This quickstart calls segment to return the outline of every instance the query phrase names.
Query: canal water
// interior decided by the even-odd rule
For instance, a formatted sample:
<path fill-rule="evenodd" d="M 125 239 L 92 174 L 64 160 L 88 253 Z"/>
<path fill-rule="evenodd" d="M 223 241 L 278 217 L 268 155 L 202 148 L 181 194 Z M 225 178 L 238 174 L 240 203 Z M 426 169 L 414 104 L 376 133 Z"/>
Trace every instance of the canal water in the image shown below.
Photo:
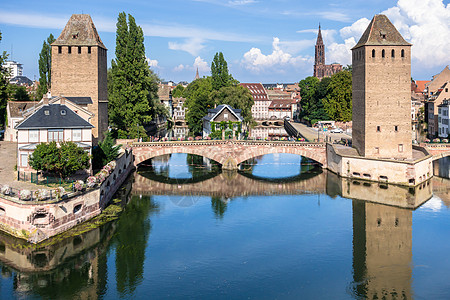
<path fill-rule="evenodd" d="M 221 171 L 217 164 L 201 157 L 184 154 L 174 154 L 147 161 L 124 185 L 119 195 L 125 208 L 119 219 L 75 237 L 60 240 L 49 246 L 33 247 L 8 235 L 0 234 L 0 299 L 96 299 L 187 299 L 450 299 L 450 284 L 448 274 L 450 267 L 450 182 L 446 179 L 436 178 L 414 189 L 341 179 L 320 169 L 311 161 L 296 155 L 282 154 L 265 155 L 246 162 L 238 173 Z M 440 174 L 445 174 L 445 165 L 440 166 Z"/>

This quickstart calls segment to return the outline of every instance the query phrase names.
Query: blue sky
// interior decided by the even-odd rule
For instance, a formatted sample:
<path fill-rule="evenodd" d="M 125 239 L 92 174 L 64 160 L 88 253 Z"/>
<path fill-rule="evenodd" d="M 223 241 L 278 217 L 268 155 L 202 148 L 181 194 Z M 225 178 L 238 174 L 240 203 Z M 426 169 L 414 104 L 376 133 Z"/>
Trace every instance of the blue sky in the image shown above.
<path fill-rule="evenodd" d="M 209 75 L 209 65 L 215 53 L 219 51 L 223 52 L 233 76 L 241 82 L 295 82 L 312 75 L 315 39 L 319 22 L 322 27 L 325 42 L 327 63 L 337 62 L 345 65 L 351 63 L 350 49 L 358 40 L 374 14 L 385 13 L 408 41 L 413 43 L 412 77 L 418 80 L 428 80 L 450 63 L 450 9 L 449 0 L 400 0 L 396 1 L 374 0 L 299 1 L 289 0 L 199 0 L 135 1 L 131 2 L 114 0 L 106 1 L 19 1 L 0 2 L 0 30 L 3 36 L 0 46 L 0 50 L 12 53 L 12 59 L 24 64 L 24 75 L 38 79 L 38 57 L 43 42 L 51 32 L 57 38 L 72 13 L 86 13 L 90 14 L 108 51 L 108 60 L 114 59 L 115 37 L 115 24 L 119 13 L 123 11 L 134 16 L 138 25 L 144 29 L 146 53 L 153 70 L 163 79 L 177 81 L 192 81 L 197 66 L 201 76 Z"/>

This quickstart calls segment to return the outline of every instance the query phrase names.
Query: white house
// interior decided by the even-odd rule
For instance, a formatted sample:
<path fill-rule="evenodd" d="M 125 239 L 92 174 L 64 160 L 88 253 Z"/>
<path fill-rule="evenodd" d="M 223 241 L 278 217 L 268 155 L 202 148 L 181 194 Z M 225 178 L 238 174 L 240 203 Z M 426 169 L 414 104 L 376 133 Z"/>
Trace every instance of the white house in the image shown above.
<path fill-rule="evenodd" d="M 240 133 L 237 127 L 242 125 L 243 119 L 241 116 L 241 109 L 235 109 L 228 105 L 222 104 L 213 109 L 209 109 L 207 115 L 203 119 L 203 138 L 208 137 L 213 131 L 218 130 L 223 130 L 220 127 L 223 121 L 226 126 L 225 132 L 229 130 L 232 132 L 233 138 L 237 137 L 239 140 L 240 134 L 244 129 L 241 127 Z M 232 129 L 229 128 L 229 124 L 230 120 L 232 123 Z M 215 127 L 213 130 L 213 125 Z"/>
<path fill-rule="evenodd" d="M 449 134 L 449 107 L 450 105 L 449 100 L 443 100 L 442 104 L 438 105 L 438 136 L 441 138 L 447 138 Z"/>
<path fill-rule="evenodd" d="M 74 142 L 79 146 L 83 148 L 91 154 L 92 146 L 92 131 L 93 125 L 72 110 L 69 106 L 64 103 L 58 104 L 49 104 L 47 97 L 45 103 L 35 110 L 25 119 L 14 128 L 17 130 L 17 170 L 23 172 L 29 172 L 33 170 L 28 163 L 28 159 L 39 144 L 53 141 L 57 142 L 70 141 Z"/>

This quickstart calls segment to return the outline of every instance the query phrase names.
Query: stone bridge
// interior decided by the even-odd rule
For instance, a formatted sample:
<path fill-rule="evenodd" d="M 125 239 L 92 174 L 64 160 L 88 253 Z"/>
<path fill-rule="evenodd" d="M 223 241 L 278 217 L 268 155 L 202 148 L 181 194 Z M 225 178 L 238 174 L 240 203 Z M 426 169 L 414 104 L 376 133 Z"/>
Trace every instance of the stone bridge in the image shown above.
<path fill-rule="evenodd" d="M 311 177 L 296 181 L 279 183 L 252 179 L 237 172 L 224 172 L 212 178 L 197 183 L 173 184 L 161 182 L 149 179 L 137 173 L 135 175 L 132 190 L 133 194 L 150 195 L 192 195 L 215 196 L 232 198 L 235 197 L 255 195 L 300 194 L 324 194 L 326 191 L 326 180 L 327 182 L 326 172 L 315 175 L 311 173 Z"/>
<path fill-rule="evenodd" d="M 296 142 L 286 141 L 260 141 L 238 140 L 204 140 L 200 141 L 178 141 L 156 142 L 136 142 L 131 144 L 135 158 L 135 166 L 151 158 L 167 154 L 178 153 L 183 153 L 199 155 L 213 160 L 222 165 L 222 169 L 234 170 L 237 169 L 239 164 L 249 159 L 267 154 L 278 153 L 287 153 L 300 155 L 313 160 L 321 164 L 323 168 L 327 168 L 326 153 L 326 145 L 322 143 Z"/>
<path fill-rule="evenodd" d="M 428 152 L 432 155 L 433 155 L 433 160 L 435 160 L 448 156 L 450 156 L 450 144 L 443 144 L 439 143 L 439 144 L 428 143 L 424 143 L 419 145 L 427 149 Z"/>

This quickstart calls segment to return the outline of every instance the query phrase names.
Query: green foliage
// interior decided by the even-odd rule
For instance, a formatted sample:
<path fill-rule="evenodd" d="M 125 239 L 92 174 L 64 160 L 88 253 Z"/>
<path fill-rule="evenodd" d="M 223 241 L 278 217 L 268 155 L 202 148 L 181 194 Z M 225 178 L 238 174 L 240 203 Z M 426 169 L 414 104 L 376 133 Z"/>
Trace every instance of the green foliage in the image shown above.
<path fill-rule="evenodd" d="M 325 108 L 330 118 L 337 121 L 346 122 L 352 120 L 352 75 L 350 71 L 342 71 L 333 75 L 329 84 L 327 88 L 327 94 L 325 102 Z"/>
<path fill-rule="evenodd" d="M 244 122 L 247 126 L 253 124 L 254 121 L 251 112 L 251 107 L 253 106 L 254 102 L 253 98 L 249 90 L 239 85 L 233 86 L 223 87 L 218 90 L 211 93 L 211 96 L 215 103 L 214 105 L 227 104 L 236 109 L 241 109 L 241 115 L 244 120 Z"/>
<path fill-rule="evenodd" d="M 33 153 L 30 157 L 29 163 L 32 168 L 38 171 L 43 171 L 59 175 L 61 179 L 69 176 L 80 170 L 88 169 L 90 165 L 90 156 L 83 148 L 79 147 L 73 142 L 61 142 L 58 148 L 57 142 L 53 142 L 49 143 L 43 143 L 38 145 Z"/>
<path fill-rule="evenodd" d="M 38 100 L 42 99 L 42 96 L 47 93 L 51 86 L 51 45 L 55 40 L 54 35 L 50 34 L 46 41 L 44 41 L 39 57 L 38 63 L 39 67 L 39 84 L 36 97 Z"/>
<path fill-rule="evenodd" d="M 203 126 L 203 117 L 206 116 L 208 109 L 214 108 L 214 101 L 211 97 L 212 87 L 212 81 L 210 76 L 205 78 L 201 78 L 194 81 L 189 84 L 185 91 L 186 100 L 185 105 L 187 105 L 186 121 L 187 121 L 190 133 L 197 136 L 202 134 Z"/>
<path fill-rule="evenodd" d="M 8 81 L 7 79 L 8 75 L 8 70 L 2 66 L 8 58 L 8 55 L 5 50 L 0 56 L 0 128 L 5 126 L 4 125 L 6 120 L 6 109 L 8 97 L 7 91 Z M 2 36 L 0 31 L 0 41 L 2 40 Z"/>
<path fill-rule="evenodd" d="M 212 84 L 213 90 L 219 90 L 220 88 L 230 86 L 233 79 L 229 73 L 228 74 L 228 69 L 226 60 L 225 60 L 222 52 L 217 52 L 219 53 L 216 53 L 213 60 L 211 64 L 211 70 Z"/>
<path fill-rule="evenodd" d="M 104 138 L 103 142 L 98 142 L 98 146 L 93 149 L 93 169 L 99 169 L 101 168 L 111 161 L 115 160 L 118 157 L 121 146 L 119 145 L 115 146 L 115 141 L 112 136 L 112 135 L 109 131 Z"/>
<path fill-rule="evenodd" d="M 8 100 L 11 101 L 30 101 L 30 97 L 25 87 L 24 86 L 20 86 L 13 84 L 8 84 L 7 88 L 6 88 Z"/>
<path fill-rule="evenodd" d="M 181 85 L 177 85 L 172 91 L 172 97 L 175 98 L 183 97 L 185 88 Z"/>
<path fill-rule="evenodd" d="M 149 122 L 157 115 L 167 113 L 157 96 L 158 86 L 158 78 L 151 70 L 146 60 L 144 42 L 143 32 L 141 27 L 136 25 L 135 20 L 131 15 L 128 15 L 128 23 L 126 14 L 123 12 L 118 15 L 116 38 L 116 50 L 115 48 L 116 59 L 112 61 L 112 65 L 111 69 L 108 73 L 109 96 L 109 119 L 114 124 L 115 128 L 121 135 L 134 136 L 136 129 Z"/>
<path fill-rule="evenodd" d="M 299 118 L 312 123 L 312 114 L 317 101 L 316 98 L 316 91 L 320 81 L 315 77 L 310 76 L 304 79 L 299 82 L 300 94 L 302 99 L 301 104 L 301 111 L 299 115 Z"/>

